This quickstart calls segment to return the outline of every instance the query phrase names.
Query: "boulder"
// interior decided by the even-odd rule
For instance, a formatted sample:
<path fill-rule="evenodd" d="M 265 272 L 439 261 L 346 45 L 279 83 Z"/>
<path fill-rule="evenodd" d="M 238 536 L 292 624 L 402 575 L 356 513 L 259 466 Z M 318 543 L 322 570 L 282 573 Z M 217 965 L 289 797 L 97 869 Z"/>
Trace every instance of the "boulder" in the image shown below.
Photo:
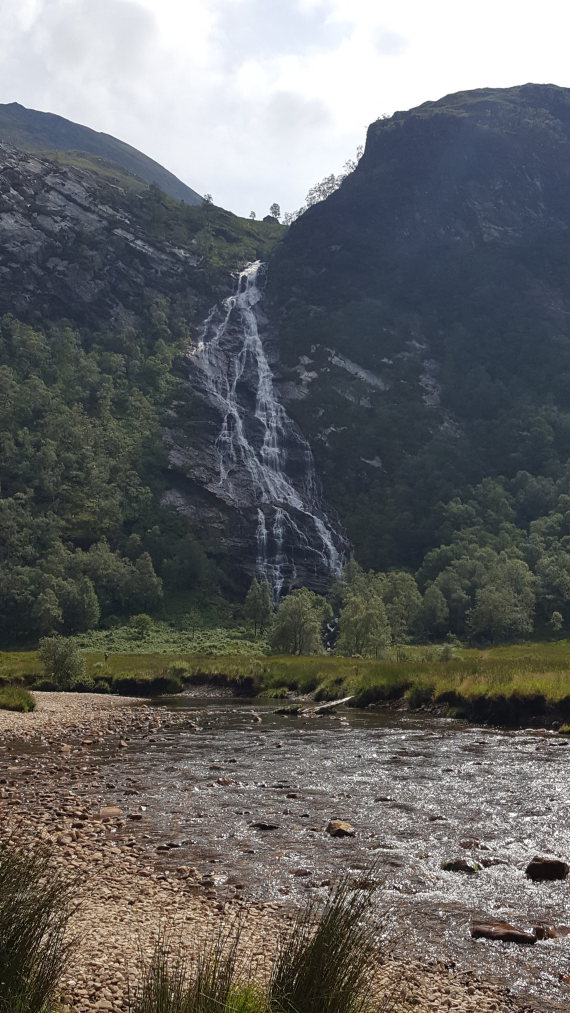
<path fill-rule="evenodd" d="M 533 927 L 533 931 L 538 940 L 549 939 L 562 938 L 570 935 L 570 927 L 566 926 L 556 926 L 545 924 L 541 924 Z"/>
<path fill-rule="evenodd" d="M 473 861 L 460 858 L 447 860 L 441 863 L 441 868 L 443 871 L 456 872 L 460 872 L 472 875 L 477 873 L 479 870 L 479 865 Z"/>
<path fill-rule="evenodd" d="M 505 922 L 492 922 L 477 922 L 472 924 L 471 929 L 471 935 L 473 939 L 484 938 L 496 941 L 516 943 L 522 945 L 532 945 L 537 942 L 537 936 L 532 932 L 521 930 Z"/>
<path fill-rule="evenodd" d="M 534 881 L 550 881 L 566 879 L 570 871 L 570 866 L 565 862 L 559 859 L 552 859 L 535 856 L 526 868 L 525 873 L 528 878 Z"/>
<path fill-rule="evenodd" d="M 99 817 L 103 819 L 106 818 L 116 818 L 121 817 L 123 813 L 122 809 L 116 806 L 102 806 L 99 811 Z"/>
<path fill-rule="evenodd" d="M 279 825 L 272 823 L 261 821 L 257 821 L 250 824 L 253 828 L 263 831 L 270 831 L 278 829 Z"/>
<path fill-rule="evenodd" d="M 355 836 L 355 830 L 349 822 L 338 819 L 331 819 L 326 828 L 327 833 L 334 837 L 350 837 Z"/>

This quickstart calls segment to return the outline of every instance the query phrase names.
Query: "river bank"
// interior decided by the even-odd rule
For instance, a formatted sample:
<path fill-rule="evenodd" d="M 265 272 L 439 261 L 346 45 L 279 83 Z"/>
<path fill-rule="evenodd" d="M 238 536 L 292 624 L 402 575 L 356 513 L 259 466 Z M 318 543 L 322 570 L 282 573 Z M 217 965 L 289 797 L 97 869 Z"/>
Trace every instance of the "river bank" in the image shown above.
<path fill-rule="evenodd" d="M 55 863 L 77 878 L 81 904 L 73 925 L 82 943 L 65 979 L 63 996 L 71 1013 L 90 1013 L 95 1010 L 122 1013 L 127 1009 L 128 982 L 135 979 L 140 948 L 148 950 L 159 922 L 183 933 L 190 948 L 239 913 L 246 915 L 242 944 L 249 964 L 257 967 L 262 975 L 270 942 L 287 918 L 287 910 L 277 904 L 248 904 L 216 887 L 216 876 L 205 877 L 187 863 L 177 865 L 167 842 L 154 846 L 151 860 L 145 835 L 151 815 L 141 802 L 145 793 L 130 787 L 118 800 L 115 783 L 108 781 L 109 765 L 127 770 L 129 750 L 154 746 L 165 730 L 180 724 L 190 728 L 201 715 L 153 708 L 127 700 L 104 700 L 86 695 L 38 694 L 39 704 L 33 724 L 29 715 L 3 715 L 0 761 L 1 840 L 19 843 L 40 838 L 53 846 Z M 500 986 L 441 964 L 429 966 L 391 954 L 382 968 L 376 967 L 379 994 L 399 992 L 405 980 L 406 1002 L 423 1011 L 457 1010 L 502 1013 L 542 1008 L 555 1010 L 556 1004 L 522 1006 Z"/>

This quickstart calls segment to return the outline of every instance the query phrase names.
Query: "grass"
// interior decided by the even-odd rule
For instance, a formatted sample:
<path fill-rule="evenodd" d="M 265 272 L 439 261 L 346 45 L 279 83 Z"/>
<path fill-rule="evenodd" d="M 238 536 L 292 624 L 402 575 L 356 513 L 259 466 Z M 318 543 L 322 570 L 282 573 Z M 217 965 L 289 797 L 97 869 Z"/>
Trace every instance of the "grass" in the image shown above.
<path fill-rule="evenodd" d="M 130 1013 L 370 1013 L 391 1008 L 390 1001 L 381 1007 L 372 1001 L 371 968 L 376 941 L 376 930 L 369 918 L 370 893 L 374 886 L 370 879 L 363 888 L 344 877 L 325 903 L 311 901 L 300 910 L 289 929 L 281 935 L 266 984 L 252 979 L 251 972 L 238 959 L 241 926 L 238 922 L 226 937 L 219 935 L 200 950 L 194 961 L 184 956 L 180 945 L 174 947 L 168 934 L 161 934 L 151 958 L 144 967 L 141 982 L 130 1004 Z"/>
<path fill-rule="evenodd" d="M 191 650 L 196 641 L 178 640 L 185 633 L 178 628 L 164 633 L 159 643 L 155 626 L 150 638 L 141 643 L 125 627 L 111 633 L 91 634 L 82 647 L 86 662 L 86 675 L 81 688 L 135 695 L 155 695 L 180 691 L 187 684 L 211 683 L 230 686 L 238 693 L 252 695 L 263 693 L 276 700 L 290 693 L 314 695 L 318 701 L 354 695 L 353 705 L 361 707 L 401 700 L 411 707 L 435 706 L 452 715 L 480 722 L 515 725 L 532 721 L 570 720 L 570 641 L 564 640 L 513 645 L 480 650 L 459 648 L 449 661 L 441 660 L 437 647 L 409 647 L 392 649 L 383 660 L 347 658 L 333 656 L 283 657 L 264 654 L 264 645 L 238 639 L 245 634 L 240 629 L 226 630 L 225 651 L 214 653 L 212 640 L 207 651 Z M 0 652 L 0 685 L 18 683 L 31 688 L 48 688 L 42 681 L 37 652 Z M 230 651 L 230 644 L 247 644 L 247 652 Z M 98 637 L 106 638 L 103 647 L 94 650 Z M 203 632 L 212 637 L 213 630 Z"/>
<path fill-rule="evenodd" d="M 36 706 L 36 702 L 31 693 L 21 686 L 7 685 L 0 687 L 0 710 L 18 711 L 24 713 L 32 712 Z"/>
<path fill-rule="evenodd" d="M 72 945 L 66 935 L 72 904 L 72 887 L 50 868 L 49 852 L 40 847 L 25 851 L 12 850 L 3 845 L 0 849 L 0 1013 L 53 1013 L 56 1008 L 56 991 L 67 962 Z"/>

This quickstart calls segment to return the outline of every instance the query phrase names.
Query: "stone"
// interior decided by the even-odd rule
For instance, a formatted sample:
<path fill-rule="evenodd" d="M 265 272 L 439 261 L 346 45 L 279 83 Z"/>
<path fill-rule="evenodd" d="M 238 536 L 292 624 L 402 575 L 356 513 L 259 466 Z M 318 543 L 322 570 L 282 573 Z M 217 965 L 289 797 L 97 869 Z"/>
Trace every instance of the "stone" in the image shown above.
<path fill-rule="evenodd" d="M 257 821 L 250 824 L 253 828 L 258 829 L 262 831 L 270 831 L 274 830 L 279 829 L 279 825 L 277 824 L 261 821 Z"/>
<path fill-rule="evenodd" d="M 533 931 L 538 940 L 548 939 L 563 938 L 570 935 L 570 927 L 566 926 L 557 926 L 541 924 L 533 927 Z"/>
<path fill-rule="evenodd" d="M 123 816 L 123 812 L 122 809 L 116 806 L 102 806 L 99 811 L 99 818 L 115 818 Z"/>
<path fill-rule="evenodd" d="M 351 824 L 347 821 L 336 819 L 331 819 L 326 828 L 326 832 L 333 837 L 350 837 L 355 836 L 355 831 Z"/>
<path fill-rule="evenodd" d="M 478 864 L 470 860 L 459 858 L 457 859 L 447 860 L 441 863 L 441 869 L 444 871 L 465 873 L 471 875 L 476 874 L 479 870 Z"/>
<path fill-rule="evenodd" d="M 526 868 L 525 873 L 528 878 L 534 881 L 550 881 L 566 879 L 570 871 L 570 866 L 564 861 L 557 859 L 552 859 L 535 856 Z"/>
<path fill-rule="evenodd" d="M 476 922 L 471 925 L 471 935 L 473 939 L 484 938 L 496 941 L 517 943 L 521 945 L 534 945 L 537 941 L 537 937 L 534 933 L 518 929 L 506 922 L 495 922 Z"/>

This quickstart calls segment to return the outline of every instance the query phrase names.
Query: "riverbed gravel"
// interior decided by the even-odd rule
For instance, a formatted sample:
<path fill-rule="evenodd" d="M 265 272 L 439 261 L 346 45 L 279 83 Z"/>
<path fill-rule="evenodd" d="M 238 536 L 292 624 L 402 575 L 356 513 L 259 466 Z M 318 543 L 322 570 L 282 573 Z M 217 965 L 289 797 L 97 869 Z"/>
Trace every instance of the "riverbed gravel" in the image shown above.
<path fill-rule="evenodd" d="M 68 1013 L 126 1013 L 129 993 L 136 985 L 141 953 L 150 953 L 158 930 L 167 929 L 190 954 L 204 940 L 240 920 L 243 961 L 262 978 L 272 946 L 288 917 L 277 904 L 247 904 L 236 897 L 227 897 L 190 865 L 161 867 L 159 850 L 154 861 L 143 847 L 145 813 L 133 791 L 133 805 L 116 806 L 112 783 L 106 782 L 106 761 L 127 760 L 131 742 L 155 741 L 160 730 L 178 724 L 192 725 L 192 715 L 155 708 L 132 698 L 64 693 L 37 693 L 38 710 L 28 715 L 0 712 L 0 840 L 20 845 L 41 839 L 53 849 L 53 864 L 75 879 L 80 903 L 71 928 L 80 943 L 64 979 L 62 1001 Z M 379 1010 L 412 1010 L 422 1013 L 456 1010 L 460 1013 L 524 1013 L 565 1008 L 552 1003 L 524 1005 L 497 982 L 485 981 L 444 962 L 428 965 L 400 958 L 394 952 L 382 955 L 373 971 Z"/>

